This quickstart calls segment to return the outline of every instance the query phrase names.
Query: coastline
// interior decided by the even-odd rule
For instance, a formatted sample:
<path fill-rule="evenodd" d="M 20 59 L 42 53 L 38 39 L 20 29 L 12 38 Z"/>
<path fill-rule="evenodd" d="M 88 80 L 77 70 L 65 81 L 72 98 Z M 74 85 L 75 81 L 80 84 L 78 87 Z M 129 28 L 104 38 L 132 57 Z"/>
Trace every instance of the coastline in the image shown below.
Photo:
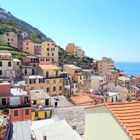
<path fill-rule="evenodd" d="M 134 74 L 136 75 L 140 75 L 140 62 L 115 62 L 115 67 L 121 70 L 123 70 L 123 72 L 124 72 L 130 76 Z"/>

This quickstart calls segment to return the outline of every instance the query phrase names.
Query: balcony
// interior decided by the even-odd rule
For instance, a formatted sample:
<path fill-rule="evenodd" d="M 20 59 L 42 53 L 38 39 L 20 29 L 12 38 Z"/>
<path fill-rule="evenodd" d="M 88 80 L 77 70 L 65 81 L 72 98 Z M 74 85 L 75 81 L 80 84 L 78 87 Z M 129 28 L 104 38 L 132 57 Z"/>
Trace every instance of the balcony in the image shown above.
<path fill-rule="evenodd" d="M 20 108 L 31 107 L 30 101 L 29 103 L 23 103 L 15 105 L 10 105 L 9 108 L 11 109 Z"/>
<path fill-rule="evenodd" d="M 42 111 L 51 110 L 55 108 L 51 105 L 47 105 L 49 106 L 32 106 L 32 110 L 36 112 L 37 111 Z"/>

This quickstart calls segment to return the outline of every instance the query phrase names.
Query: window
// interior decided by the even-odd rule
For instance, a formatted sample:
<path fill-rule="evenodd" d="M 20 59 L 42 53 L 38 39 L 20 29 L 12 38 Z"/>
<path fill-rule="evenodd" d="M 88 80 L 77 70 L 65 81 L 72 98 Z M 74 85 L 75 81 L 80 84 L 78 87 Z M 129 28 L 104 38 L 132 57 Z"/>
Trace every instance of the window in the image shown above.
<path fill-rule="evenodd" d="M 62 90 L 62 86 L 59 86 L 59 90 Z"/>
<path fill-rule="evenodd" d="M 61 78 L 59 82 L 62 83 L 62 79 Z"/>
<path fill-rule="evenodd" d="M 24 102 L 25 104 L 28 103 L 28 96 L 25 96 L 24 98 Z"/>
<path fill-rule="evenodd" d="M 25 44 L 28 45 L 28 43 Z"/>
<path fill-rule="evenodd" d="M 0 75 L 2 75 L 2 70 L 0 70 Z"/>
<path fill-rule="evenodd" d="M 28 46 L 26 49 L 28 50 Z"/>
<path fill-rule="evenodd" d="M 54 56 L 54 53 L 52 53 L 52 56 Z"/>
<path fill-rule="evenodd" d="M 35 117 L 38 117 L 38 112 L 35 112 Z"/>
<path fill-rule="evenodd" d="M 9 37 L 8 40 L 9 41 L 10 41 Z"/>
<path fill-rule="evenodd" d="M 5 34 L 8 36 L 9 36 L 9 33 Z"/>
<path fill-rule="evenodd" d="M 33 105 L 36 105 L 37 104 L 36 100 L 33 100 Z"/>
<path fill-rule="evenodd" d="M 53 91 L 56 91 L 56 87 L 53 87 Z"/>
<path fill-rule="evenodd" d="M 2 98 L 2 106 L 5 106 L 6 104 L 6 98 Z"/>
<path fill-rule="evenodd" d="M 17 62 L 17 67 L 19 64 L 19 62 Z"/>
<path fill-rule="evenodd" d="M 47 70 L 46 73 L 46 77 L 49 77 L 49 74 Z"/>
<path fill-rule="evenodd" d="M 56 80 L 53 80 L 53 83 L 56 83 Z"/>
<path fill-rule="evenodd" d="M 18 110 L 14 110 L 14 117 L 17 117 L 18 115 Z"/>
<path fill-rule="evenodd" d="M 9 60 L 8 65 L 8 67 L 11 67 L 11 62 Z"/>
<path fill-rule="evenodd" d="M 10 40 L 13 41 L 13 39 Z"/>
<path fill-rule="evenodd" d="M 25 74 L 27 74 L 27 69 L 25 69 Z"/>
<path fill-rule="evenodd" d="M 25 115 L 29 115 L 30 114 L 29 109 L 25 109 Z"/>
<path fill-rule="evenodd" d="M 0 66 L 2 66 L 2 61 L 0 61 Z"/>
<path fill-rule="evenodd" d="M 48 55 L 49 57 L 49 52 Z"/>
<path fill-rule="evenodd" d="M 49 92 L 49 88 L 47 88 L 46 91 Z"/>
<path fill-rule="evenodd" d="M 59 72 L 57 70 L 56 73 L 56 77 L 57 77 Z"/>
<path fill-rule="evenodd" d="M 54 61 L 54 58 L 52 58 L 52 61 Z"/>
<path fill-rule="evenodd" d="M 47 51 L 49 51 L 49 48 L 47 48 Z"/>

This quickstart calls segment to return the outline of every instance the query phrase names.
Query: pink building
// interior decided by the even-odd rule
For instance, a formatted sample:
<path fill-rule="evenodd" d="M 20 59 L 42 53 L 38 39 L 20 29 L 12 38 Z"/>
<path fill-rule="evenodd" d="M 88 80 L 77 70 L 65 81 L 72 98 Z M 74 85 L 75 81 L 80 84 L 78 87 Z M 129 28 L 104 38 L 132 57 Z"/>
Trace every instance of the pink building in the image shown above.
<path fill-rule="evenodd" d="M 18 48 L 18 38 L 16 33 L 14 32 L 7 32 L 5 35 L 5 43 L 6 43 L 13 47 Z"/>
<path fill-rule="evenodd" d="M 39 63 L 40 65 L 44 65 L 51 64 L 51 58 L 50 57 L 46 57 L 38 56 L 39 58 Z"/>
<path fill-rule="evenodd" d="M 29 40 L 24 40 L 23 43 L 23 51 L 30 54 L 34 55 L 35 53 L 34 46 L 34 42 L 28 39 Z"/>

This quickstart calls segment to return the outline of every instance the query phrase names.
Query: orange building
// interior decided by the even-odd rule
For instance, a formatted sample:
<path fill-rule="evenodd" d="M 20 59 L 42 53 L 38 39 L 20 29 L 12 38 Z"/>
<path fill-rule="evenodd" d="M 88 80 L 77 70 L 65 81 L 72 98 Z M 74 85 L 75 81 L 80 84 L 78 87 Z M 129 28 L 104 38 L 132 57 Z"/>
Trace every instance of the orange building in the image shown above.
<path fill-rule="evenodd" d="M 28 90 L 38 89 L 42 89 L 48 93 L 49 93 L 50 96 L 57 96 L 63 94 L 64 85 L 63 84 L 63 77 L 61 75 L 61 69 L 58 67 L 54 65 L 39 65 L 38 72 L 39 75 L 35 75 L 25 76 L 25 81 L 28 86 L 27 87 Z"/>
<path fill-rule="evenodd" d="M 66 47 L 66 51 L 69 53 L 74 53 L 75 48 L 75 44 L 73 43 L 69 43 Z"/>
<path fill-rule="evenodd" d="M 27 92 L 19 88 L 12 88 L 11 90 L 11 84 L 9 83 L 0 83 L 0 105 L 1 109 L 6 108 L 9 110 L 9 114 L 10 116 L 11 122 L 22 121 L 27 120 L 31 120 L 31 112 L 30 97 L 27 93 Z"/>

